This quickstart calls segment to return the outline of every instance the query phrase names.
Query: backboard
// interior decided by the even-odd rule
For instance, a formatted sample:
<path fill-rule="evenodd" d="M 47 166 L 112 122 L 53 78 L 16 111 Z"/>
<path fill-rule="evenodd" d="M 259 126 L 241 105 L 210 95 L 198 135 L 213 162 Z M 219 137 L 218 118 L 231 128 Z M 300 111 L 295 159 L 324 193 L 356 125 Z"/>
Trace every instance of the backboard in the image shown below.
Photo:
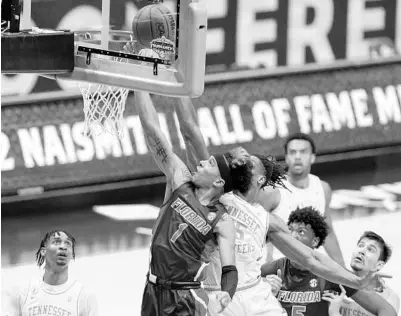
<path fill-rule="evenodd" d="M 23 9 L 21 15 L 21 30 L 35 27 L 74 31 L 75 37 L 75 44 L 74 71 L 47 75 L 54 79 L 91 82 L 122 87 L 132 90 L 141 90 L 156 94 L 171 96 L 183 96 L 198 97 L 203 93 L 205 68 L 207 17 L 205 4 L 198 0 L 182 0 L 166 1 L 134 0 L 129 1 L 119 0 L 62 0 L 64 1 L 23 0 Z M 155 38 L 147 45 L 143 45 L 139 33 L 133 31 L 133 21 L 136 15 L 146 6 L 162 5 L 167 10 L 169 18 L 173 18 L 176 26 L 171 35 Z M 34 25 L 35 6 L 41 4 L 49 7 L 49 14 L 57 14 L 58 6 L 64 6 L 66 2 L 75 2 L 74 14 L 79 12 L 81 19 L 72 19 L 67 14 L 56 27 L 45 25 Z M 144 57 L 139 54 L 142 48 L 151 49 L 159 55 L 151 57 Z M 124 45 L 128 42 L 133 43 L 134 51 L 124 51 Z M 158 27 L 157 20 L 154 24 L 154 19 L 150 13 L 149 27 Z M 140 19 L 145 19 L 143 14 Z"/>

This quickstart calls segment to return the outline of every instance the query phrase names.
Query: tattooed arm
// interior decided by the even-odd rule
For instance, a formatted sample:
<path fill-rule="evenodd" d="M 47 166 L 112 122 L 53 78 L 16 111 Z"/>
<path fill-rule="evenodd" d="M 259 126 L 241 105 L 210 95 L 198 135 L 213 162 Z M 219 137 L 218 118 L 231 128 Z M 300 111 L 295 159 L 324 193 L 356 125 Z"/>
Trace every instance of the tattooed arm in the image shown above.
<path fill-rule="evenodd" d="M 191 176 L 187 167 L 173 151 L 171 144 L 167 140 L 160 127 L 157 113 L 149 94 L 149 93 L 139 91 L 135 91 L 135 96 L 134 100 L 142 125 L 148 146 L 160 170 L 166 175 L 167 187 L 172 191 L 173 191 L 184 183 L 191 180 Z M 165 199 L 169 197 L 168 192 L 166 192 Z"/>
<path fill-rule="evenodd" d="M 186 147 L 187 163 L 191 170 L 195 170 L 200 160 L 207 160 L 210 156 L 209 152 L 205 143 L 200 129 L 198 125 L 197 115 L 191 99 L 187 97 L 183 98 L 179 98 L 178 102 L 175 102 L 175 111 L 176 111 L 180 126 L 180 130 L 184 140 Z"/>

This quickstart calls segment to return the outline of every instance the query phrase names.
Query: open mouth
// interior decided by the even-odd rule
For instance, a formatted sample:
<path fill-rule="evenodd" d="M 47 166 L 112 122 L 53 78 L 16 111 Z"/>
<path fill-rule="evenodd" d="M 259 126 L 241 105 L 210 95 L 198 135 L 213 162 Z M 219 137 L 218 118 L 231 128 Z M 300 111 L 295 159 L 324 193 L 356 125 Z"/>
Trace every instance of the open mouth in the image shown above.
<path fill-rule="evenodd" d="M 363 258 L 359 256 L 357 257 L 356 258 L 355 256 L 354 261 L 359 263 L 363 263 Z"/>

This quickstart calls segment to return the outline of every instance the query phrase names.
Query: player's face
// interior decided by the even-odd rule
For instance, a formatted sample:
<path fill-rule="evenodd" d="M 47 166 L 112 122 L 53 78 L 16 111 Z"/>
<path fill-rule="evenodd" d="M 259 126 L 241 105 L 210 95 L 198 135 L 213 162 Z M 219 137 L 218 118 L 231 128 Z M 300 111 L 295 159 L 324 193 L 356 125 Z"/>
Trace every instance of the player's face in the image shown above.
<path fill-rule="evenodd" d="M 196 186 L 201 187 L 211 187 L 215 181 L 219 179 L 220 178 L 220 174 L 218 166 L 216 160 L 214 156 L 212 156 L 207 160 L 202 160 L 197 167 L 197 171 L 193 174 L 192 181 Z"/>
<path fill-rule="evenodd" d="M 296 239 L 301 242 L 305 245 L 311 248 L 315 248 L 317 244 L 315 233 L 309 224 L 305 225 L 305 223 L 292 222 L 288 227 L 290 231 L 292 236 Z"/>
<path fill-rule="evenodd" d="M 295 139 L 289 142 L 287 146 L 287 152 L 285 156 L 285 160 L 288 167 L 288 173 L 295 175 L 305 175 L 309 173 L 312 165 L 315 160 L 315 155 L 313 154 L 311 145 L 308 141 Z"/>
<path fill-rule="evenodd" d="M 381 246 L 377 241 L 366 238 L 363 238 L 357 245 L 356 249 L 353 253 L 351 261 L 351 268 L 357 271 L 367 272 L 380 270 L 380 268 L 384 265 L 383 261 L 379 260 L 381 253 Z"/>
<path fill-rule="evenodd" d="M 56 271 L 67 267 L 72 257 L 73 249 L 73 245 L 71 240 L 64 232 L 60 232 L 51 236 L 46 246 L 42 251 L 44 251 L 45 260 L 47 265 L 56 270 Z"/>

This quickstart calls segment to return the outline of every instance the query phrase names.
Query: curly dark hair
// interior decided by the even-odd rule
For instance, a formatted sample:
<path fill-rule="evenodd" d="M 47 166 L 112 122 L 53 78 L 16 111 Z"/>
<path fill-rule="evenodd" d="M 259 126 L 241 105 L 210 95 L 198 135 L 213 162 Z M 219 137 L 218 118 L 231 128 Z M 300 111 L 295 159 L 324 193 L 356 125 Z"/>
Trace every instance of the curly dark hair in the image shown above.
<path fill-rule="evenodd" d="M 38 266 L 41 267 L 45 259 L 43 255 L 42 257 L 41 250 L 42 248 L 46 247 L 46 245 L 49 241 L 51 237 L 61 232 L 65 233 L 71 241 L 72 243 L 72 258 L 75 259 L 75 249 L 76 241 L 74 237 L 69 233 L 64 230 L 54 230 L 45 234 L 45 235 L 40 244 L 39 248 L 35 254 L 36 260 Z"/>
<path fill-rule="evenodd" d="M 251 185 L 252 181 L 252 170 L 253 166 L 251 161 L 247 158 L 243 157 L 237 158 L 233 156 L 231 152 L 223 153 L 229 164 L 232 181 L 232 186 L 233 190 L 239 191 L 240 193 L 245 194 L 249 189 Z"/>
<path fill-rule="evenodd" d="M 304 223 L 305 225 L 309 224 L 314 232 L 315 236 L 319 238 L 319 242 L 316 248 L 318 248 L 323 245 L 327 236 L 329 232 L 329 227 L 325 220 L 325 217 L 320 214 L 315 208 L 309 206 L 309 207 L 298 208 L 291 213 L 288 220 L 288 225 L 295 223 Z"/>
<path fill-rule="evenodd" d="M 233 190 L 236 190 L 243 194 L 245 194 L 249 189 L 251 185 L 252 179 L 252 171 L 253 167 L 252 163 L 249 159 L 249 157 L 233 157 L 233 151 L 223 153 L 228 162 L 230 167 L 233 185 Z M 286 179 L 285 175 L 287 170 L 286 166 L 277 162 L 273 156 L 269 155 L 254 155 L 259 159 L 263 165 L 265 169 L 266 182 L 261 187 L 270 186 L 274 187 L 279 186 L 286 188 L 286 187 L 283 181 Z"/>
<path fill-rule="evenodd" d="M 381 249 L 381 253 L 379 259 L 387 263 L 390 258 L 392 254 L 392 250 L 390 246 L 384 240 L 381 236 L 372 231 L 367 231 L 363 233 L 363 235 L 359 238 L 358 243 L 359 244 L 361 240 L 365 238 L 368 239 L 376 241 L 380 245 Z"/>
<path fill-rule="evenodd" d="M 274 157 L 270 155 L 265 156 L 261 155 L 255 155 L 262 163 L 266 171 L 266 181 L 264 185 L 262 187 L 268 186 L 272 186 L 274 188 L 277 186 L 282 186 L 280 187 L 286 188 L 286 187 L 283 181 L 287 178 L 286 177 L 287 168 L 284 164 L 278 163 Z"/>

